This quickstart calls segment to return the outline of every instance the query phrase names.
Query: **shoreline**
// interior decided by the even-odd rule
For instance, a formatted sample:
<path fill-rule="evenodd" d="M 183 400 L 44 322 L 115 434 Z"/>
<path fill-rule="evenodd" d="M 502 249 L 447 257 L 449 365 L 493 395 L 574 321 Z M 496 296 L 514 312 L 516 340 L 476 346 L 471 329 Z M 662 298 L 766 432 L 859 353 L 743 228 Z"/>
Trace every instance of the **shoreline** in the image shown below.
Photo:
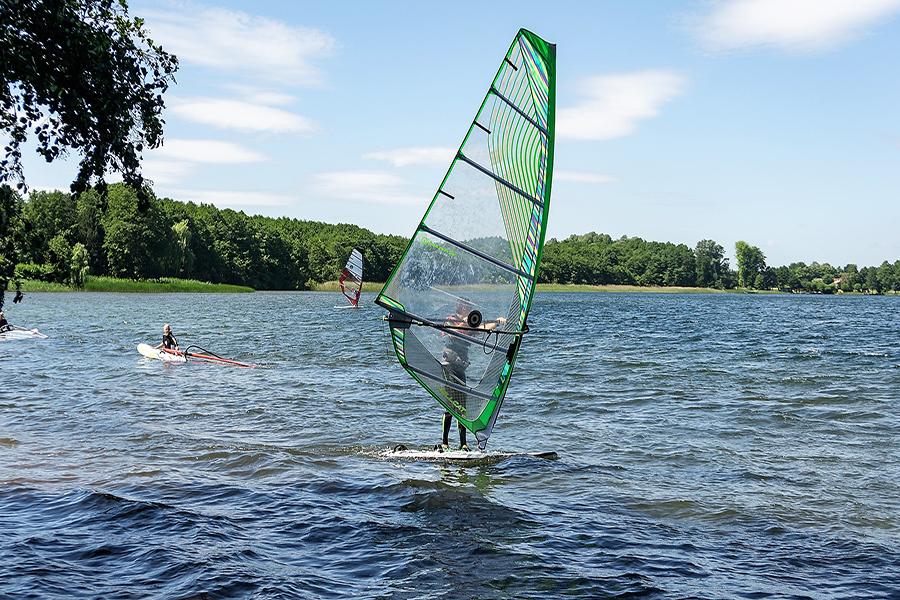
<path fill-rule="evenodd" d="M 89 276 L 81 289 L 62 284 L 32 280 L 22 280 L 22 289 L 24 293 L 40 292 L 61 293 L 69 292 L 110 293 L 251 293 L 257 291 L 250 287 L 232 284 L 218 284 L 194 280 L 171 278 L 162 278 L 158 281 L 150 280 L 134 281 L 103 276 L 99 277 Z M 754 290 L 743 288 L 727 289 L 674 286 L 642 286 L 618 284 L 597 285 L 581 284 L 538 284 L 536 292 L 613 293 L 699 294 L 744 294 L 767 295 L 792 295 L 795 293 L 776 290 Z M 321 292 L 340 292 L 339 282 L 335 280 L 319 283 L 313 288 L 306 291 Z M 363 292 L 379 293 L 384 284 L 380 282 L 363 282 Z M 871 295 L 859 292 L 837 292 L 833 294 L 816 294 L 808 292 L 797 292 L 798 295 L 866 296 Z M 889 291 L 881 295 L 895 297 L 900 295 Z M 300 290 L 264 290 L 269 291 L 302 291 Z"/>
<path fill-rule="evenodd" d="M 110 293 L 250 293 L 256 291 L 250 287 L 231 284 L 217 284 L 195 280 L 164 277 L 157 280 L 143 280 L 139 281 L 102 276 L 97 277 L 87 276 L 83 289 L 63 284 L 33 280 L 22 280 L 22 293 L 40 292 L 61 293 L 71 292 Z M 7 293 L 14 292 L 8 289 Z"/>
<path fill-rule="evenodd" d="M 545 292 L 613 293 L 648 293 L 671 294 L 737 294 L 760 295 L 830 295 L 834 296 L 845 295 L 858 296 L 875 295 L 858 292 L 837 292 L 833 294 L 817 294 L 809 292 L 786 292 L 778 290 L 758 290 L 743 288 L 726 289 L 673 286 L 642 286 L 619 284 L 593 285 L 587 284 L 563 284 L 539 283 L 536 290 L 538 293 Z M 317 284 L 311 291 L 322 292 L 340 292 L 339 282 L 335 280 Z M 363 282 L 363 292 L 380 292 L 384 282 Z M 883 294 L 883 296 L 900 296 L 890 291 Z"/>

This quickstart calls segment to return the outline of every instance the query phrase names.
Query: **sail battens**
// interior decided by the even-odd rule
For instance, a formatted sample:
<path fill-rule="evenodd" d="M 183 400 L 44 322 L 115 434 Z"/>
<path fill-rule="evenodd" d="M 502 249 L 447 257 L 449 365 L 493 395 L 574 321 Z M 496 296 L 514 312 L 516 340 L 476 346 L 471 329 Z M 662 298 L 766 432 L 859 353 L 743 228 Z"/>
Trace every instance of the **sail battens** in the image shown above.
<path fill-rule="evenodd" d="M 533 276 L 513 266 L 503 262 L 481 251 L 432 229 L 426 225 L 421 225 L 420 230 L 436 237 L 458 248 L 470 253 L 499 267 L 526 279 L 533 280 Z"/>
<path fill-rule="evenodd" d="M 491 130 L 484 126 L 476 120 L 475 122 L 474 120 L 474 124 L 489 135 L 491 134 Z"/>
<path fill-rule="evenodd" d="M 497 181 L 524 198 L 540 206 L 543 206 L 543 202 L 527 193 L 517 186 L 496 174 L 483 167 L 476 162 L 467 157 L 460 152 L 458 155 L 458 159 L 475 168 L 481 172 Z"/>
<path fill-rule="evenodd" d="M 491 91 L 507 105 L 523 118 L 545 135 L 548 135 L 546 128 L 541 125 L 523 111 L 513 102 L 495 87 L 491 86 Z"/>
<path fill-rule="evenodd" d="M 492 396 L 457 383 L 445 378 L 438 377 L 421 369 L 412 366 L 407 363 L 406 368 L 420 376 L 425 377 L 439 383 L 440 386 L 444 387 L 448 387 L 464 394 L 470 395 L 488 400 L 494 399 Z"/>
<path fill-rule="evenodd" d="M 414 324 L 433 328 L 439 330 L 443 333 L 482 347 L 505 352 L 507 348 L 490 341 L 490 336 L 521 336 L 528 332 L 527 329 L 520 331 L 494 330 L 481 330 L 489 336 L 485 339 L 479 339 L 473 336 L 464 333 L 464 331 L 476 331 L 476 329 L 450 327 L 438 323 L 430 319 L 404 311 L 388 305 L 379 299 L 375 302 L 392 313 L 392 314 L 401 316 L 407 319 L 403 324 Z M 389 318 L 388 320 L 396 323 L 398 320 Z"/>

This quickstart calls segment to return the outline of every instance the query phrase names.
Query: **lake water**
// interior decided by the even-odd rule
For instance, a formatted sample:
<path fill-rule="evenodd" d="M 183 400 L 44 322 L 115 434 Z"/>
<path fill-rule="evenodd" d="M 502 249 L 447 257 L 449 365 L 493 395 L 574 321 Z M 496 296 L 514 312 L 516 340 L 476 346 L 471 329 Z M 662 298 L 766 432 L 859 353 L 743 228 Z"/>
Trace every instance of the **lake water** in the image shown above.
<path fill-rule="evenodd" d="M 727 597 L 898 598 L 900 582 L 900 298 L 865 297 L 543 293 L 537 297 L 517 369 L 488 450 L 556 450 L 556 462 L 522 457 L 476 466 L 394 461 L 379 455 L 394 444 L 425 445 L 439 442 L 441 410 L 395 363 L 381 314 L 366 294 L 362 311 L 333 310 L 338 294 L 150 295 L 33 294 L 7 311 L 13 323 L 38 327 L 51 338 L 0 344 L 0 597 L 21 598 L 382 598 Z M 180 340 L 266 366 L 254 371 L 206 364 L 169 365 L 139 357 L 134 346 L 143 340 L 157 343 L 162 322 L 171 322 Z"/>

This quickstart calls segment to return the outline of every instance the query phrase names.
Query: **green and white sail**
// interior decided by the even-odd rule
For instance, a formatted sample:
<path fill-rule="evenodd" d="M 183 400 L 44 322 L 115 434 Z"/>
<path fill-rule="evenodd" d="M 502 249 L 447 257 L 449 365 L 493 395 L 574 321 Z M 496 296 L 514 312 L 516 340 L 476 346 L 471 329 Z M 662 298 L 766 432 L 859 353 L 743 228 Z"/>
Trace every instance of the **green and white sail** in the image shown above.
<path fill-rule="evenodd" d="M 392 340 L 400 363 L 437 401 L 477 437 L 480 449 L 485 447 L 507 390 L 533 299 L 547 223 L 553 163 L 555 108 L 555 47 L 524 28 L 518 32 L 502 62 L 455 157 L 403 255 L 375 301 L 388 310 Z M 447 346 L 468 355 L 463 378 L 448 374 Z M 463 324 L 447 317 L 456 314 L 460 306 L 466 307 Z M 481 322 L 499 324 L 488 333 Z"/>

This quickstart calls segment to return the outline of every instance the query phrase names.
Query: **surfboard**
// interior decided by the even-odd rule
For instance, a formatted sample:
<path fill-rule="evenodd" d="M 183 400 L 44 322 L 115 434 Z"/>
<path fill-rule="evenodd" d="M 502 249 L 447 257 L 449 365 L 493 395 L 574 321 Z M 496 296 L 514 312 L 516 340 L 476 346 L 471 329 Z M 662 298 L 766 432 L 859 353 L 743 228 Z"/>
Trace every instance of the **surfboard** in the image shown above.
<path fill-rule="evenodd" d="M 494 463 L 513 458 L 522 457 L 550 460 L 555 460 L 559 458 L 558 453 L 554 451 L 520 452 L 488 451 L 471 450 L 467 451 L 459 450 L 441 451 L 430 449 L 392 449 L 384 451 L 380 454 L 386 458 L 417 461 L 478 463 Z"/>
<path fill-rule="evenodd" d="M 175 362 L 184 363 L 188 359 L 182 354 L 173 354 L 153 347 L 145 343 L 141 343 L 137 347 L 138 352 L 143 356 L 147 358 L 159 360 L 166 362 Z"/>
<path fill-rule="evenodd" d="M 46 339 L 49 337 L 35 329 L 28 329 L 11 325 L 10 329 L 0 332 L 0 341 L 11 340 L 36 339 Z"/>

